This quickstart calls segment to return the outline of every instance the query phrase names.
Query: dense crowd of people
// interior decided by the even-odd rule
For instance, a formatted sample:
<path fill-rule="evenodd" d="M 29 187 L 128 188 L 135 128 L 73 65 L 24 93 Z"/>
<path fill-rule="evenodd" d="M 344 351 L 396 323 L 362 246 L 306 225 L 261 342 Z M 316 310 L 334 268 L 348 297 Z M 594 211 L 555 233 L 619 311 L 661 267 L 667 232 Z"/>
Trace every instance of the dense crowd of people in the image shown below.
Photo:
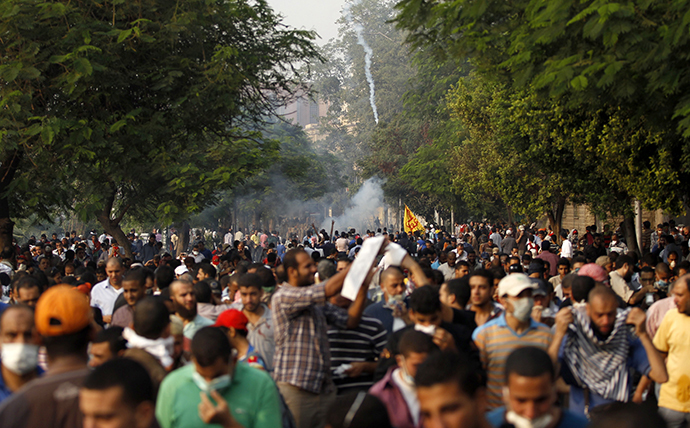
<path fill-rule="evenodd" d="M 623 231 L 587 227 L 582 237 L 577 231 L 537 229 L 532 225 L 469 222 L 449 229 L 431 227 L 415 234 L 389 230 L 328 232 L 314 228 L 304 236 L 281 237 L 277 232 L 230 230 L 207 248 L 203 240 L 195 240 L 181 252 L 177 235 L 166 246 L 154 230 L 143 244 L 132 231 L 127 252 L 106 233 L 85 239 L 73 232 L 62 238 L 55 234 L 3 249 L 0 253 L 0 281 L 3 287 L 0 321 L 0 427 L 137 427 L 330 428 L 505 427 L 525 428 L 632 427 L 688 427 L 690 416 L 690 350 L 690 228 L 664 222 L 654 230 L 645 222 L 640 253 L 629 250 Z"/>

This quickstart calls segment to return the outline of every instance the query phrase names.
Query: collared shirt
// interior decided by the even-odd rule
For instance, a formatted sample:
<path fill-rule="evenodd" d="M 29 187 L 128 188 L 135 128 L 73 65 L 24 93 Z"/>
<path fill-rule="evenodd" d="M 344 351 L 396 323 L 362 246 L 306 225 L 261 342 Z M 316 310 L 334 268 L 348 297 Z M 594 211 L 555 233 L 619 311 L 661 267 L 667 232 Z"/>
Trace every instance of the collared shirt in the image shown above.
<path fill-rule="evenodd" d="M 118 326 L 123 328 L 128 327 L 133 323 L 133 317 L 134 309 L 130 305 L 126 304 L 116 310 L 113 314 L 111 322 L 111 326 Z"/>
<path fill-rule="evenodd" d="M 487 323 L 492 320 L 496 319 L 497 318 L 503 314 L 504 308 L 500 303 L 493 301 L 491 301 L 492 307 L 489 318 L 487 319 Z M 472 304 L 468 302 L 465 309 L 468 310 L 472 310 Z"/>
<path fill-rule="evenodd" d="M 12 395 L 13 392 L 7 387 L 1 373 L 0 374 L 0 402 L 1 402 L 8 398 Z M 36 370 L 39 376 L 43 375 L 44 371 L 44 370 L 37 366 Z M 1 366 L 1 362 L 0 360 L 0 364 Z"/>
<path fill-rule="evenodd" d="M 123 288 L 115 289 L 110 283 L 109 278 L 96 284 L 91 291 L 91 306 L 99 308 L 104 316 L 112 315 L 115 302 L 118 296 L 123 292 Z"/>
<path fill-rule="evenodd" d="M 274 361 L 274 377 L 277 382 L 284 382 L 313 393 L 320 393 L 332 385 L 330 370 L 330 353 L 327 334 L 327 322 L 341 328 L 345 328 L 348 317 L 347 310 L 326 305 L 325 281 L 315 285 L 304 287 L 295 287 L 285 283 L 272 297 L 272 304 L 275 332 L 276 351 Z"/>
<path fill-rule="evenodd" d="M 677 307 L 673 295 L 656 302 L 650 306 L 646 313 L 647 317 L 646 322 L 646 329 L 650 337 L 653 339 L 667 312 Z"/>
<path fill-rule="evenodd" d="M 269 371 L 273 371 L 275 348 L 275 340 L 272 313 L 266 304 L 261 303 L 264 310 L 263 314 L 256 324 L 249 322 L 247 324 L 248 333 L 247 338 L 251 345 L 255 348 L 256 352 L 262 356 Z"/>
<path fill-rule="evenodd" d="M 611 287 L 616 294 L 623 299 L 623 301 L 627 304 L 630 299 L 635 292 L 631 288 L 628 282 L 615 270 L 610 273 L 610 281 Z"/>
<path fill-rule="evenodd" d="M 392 425 L 399 428 L 415 428 L 414 419 L 403 394 L 398 385 L 393 379 L 394 374 L 396 371 L 396 367 L 390 367 L 385 375 L 380 381 L 373 385 L 369 392 L 372 395 L 376 396 L 386 407 Z"/>
<path fill-rule="evenodd" d="M 551 329 L 547 326 L 530 319 L 530 325 L 525 331 L 519 334 L 514 331 L 507 325 L 505 312 L 499 317 L 490 321 L 479 327 L 473 332 L 473 339 L 480 352 L 481 361 L 487 372 L 487 388 L 488 408 L 493 409 L 503 406 L 502 387 L 504 383 L 504 374 L 506 360 L 511 352 L 516 349 L 527 346 L 535 346 L 546 351 L 553 337 Z"/>
<path fill-rule="evenodd" d="M 204 327 L 213 325 L 215 323 L 209 319 L 197 314 L 195 318 L 191 321 L 185 324 L 183 328 L 183 334 L 186 339 L 192 340 L 197 331 Z"/>
<path fill-rule="evenodd" d="M 253 368 L 246 364 L 242 363 L 236 365 L 230 387 L 217 391 L 226 401 L 232 417 L 242 426 L 246 428 L 273 428 L 282 426 L 281 405 L 277 388 L 267 373 Z M 161 385 L 156 404 L 156 417 L 161 428 L 218 427 L 218 424 L 204 424 L 200 418 L 198 407 L 201 401 L 200 393 L 201 391 L 193 379 L 195 365 L 188 365 L 174 371 L 165 377 Z"/>

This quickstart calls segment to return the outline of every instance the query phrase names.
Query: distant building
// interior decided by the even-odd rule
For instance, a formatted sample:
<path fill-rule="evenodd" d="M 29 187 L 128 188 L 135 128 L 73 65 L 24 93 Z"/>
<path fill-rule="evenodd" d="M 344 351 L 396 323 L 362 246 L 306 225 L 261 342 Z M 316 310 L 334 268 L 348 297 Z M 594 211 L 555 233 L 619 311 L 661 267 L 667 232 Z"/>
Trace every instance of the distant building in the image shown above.
<path fill-rule="evenodd" d="M 322 101 L 314 101 L 305 96 L 300 96 L 287 105 L 277 109 L 277 114 L 285 120 L 306 129 L 307 125 L 318 125 L 320 118 L 326 116 L 328 109 L 328 104 Z"/>

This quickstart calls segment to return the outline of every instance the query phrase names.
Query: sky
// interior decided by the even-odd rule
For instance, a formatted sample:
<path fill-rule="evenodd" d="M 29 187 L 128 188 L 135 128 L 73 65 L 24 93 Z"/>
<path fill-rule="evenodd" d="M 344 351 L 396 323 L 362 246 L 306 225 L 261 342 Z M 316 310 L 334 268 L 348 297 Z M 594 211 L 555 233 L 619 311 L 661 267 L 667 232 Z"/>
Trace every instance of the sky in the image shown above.
<path fill-rule="evenodd" d="M 342 8 L 346 0 L 268 0 L 268 2 L 275 11 L 281 14 L 284 18 L 283 23 L 299 29 L 315 30 L 321 38 L 315 41 L 319 45 L 323 45 L 331 39 L 337 36 L 338 27 L 335 22 L 341 15 Z"/>

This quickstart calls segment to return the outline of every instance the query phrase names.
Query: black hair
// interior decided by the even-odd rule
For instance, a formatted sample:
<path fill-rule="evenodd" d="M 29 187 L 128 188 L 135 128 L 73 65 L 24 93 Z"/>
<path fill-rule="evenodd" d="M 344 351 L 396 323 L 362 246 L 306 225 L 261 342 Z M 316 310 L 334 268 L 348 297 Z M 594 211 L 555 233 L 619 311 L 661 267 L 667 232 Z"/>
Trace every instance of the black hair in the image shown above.
<path fill-rule="evenodd" d="M 134 268 L 127 271 L 123 277 L 123 281 L 134 281 L 138 283 L 140 288 L 145 288 L 146 284 L 146 279 L 147 277 L 144 268 Z"/>
<path fill-rule="evenodd" d="M 258 277 L 260 286 L 263 288 L 272 288 L 276 286 L 276 280 L 274 275 L 272 271 L 264 266 L 262 266 L 256 270 L 255 275 Z"/>
<path fill-rule="evenodd" d="M 457 301 L 460 306 L 464 308 L 470 300 L 471 295 L 471 291 L 469 281 L 470 276 L 466 276 L 448 281 L 446 285 L 448 293 L 455 296 Z M 493 285 L 493 282 L 490 282 L 490 285 Z"/>
<path fill-rule="evenodd" d="M 76 355 L 83 356 L 87 354 L 88 345 L 91 338 L 91 324 L 81 330 L 70 334 L 54 336 L 42 336 L 44 346 L 45 346 L 49 358 L 53 359 L 57 357 Z"/>
<path fill-rule="evenodd" d="M 476 276 L 485 278 L 488 282 L 489 286 L 493 286 L 494 282 L 494 275 L 491 271 L 484 269 L 477 269 L 468 277 L 471 278 Z"/>
<path fill-rule="evenodd" d="M 157 268 L 154 273 L 155 277 L 156 286 L 161 290 L 168 288 L 175 278 L 174 268 L 170 266 L 166 265 L 162 265 Z"/>
<path fill-rule="evenodd" d="M 561 257 L 558 262 L 558 266 L 567 266 L 569 269 L 571 266 L 570 260 L 567 259 L 567 258 Z"/>
<path fill-rule="evenodd" d="M 545 374 L 549 374 L 551 379 L 555 381 L 555 371 L 553 363 L 547 352 L 542 349 L 531 346 L 526 346 L 514 350 L 508 357 L 505 364 L 505 382 L 508 383 L 509 376 L 514 373 L 520 376 L 527 377 L 539 377 Z"/>
<path fill-rule="evenodd" d="M 202 271 L 206 275 L 211 278 L 215 278 L 217 274 L 217 272 L 216 268 L 212 265 L 208 263 L 201 263 L 197 266 L 198 270 L 198 271 Z"/>
<path fill-rule="evenodd" d="M 583 256 L 577 256 L 573 258 L 571 262 L 571 266 L 578 263 L 587 263 L 587 259 Z"/>
<path fill-rule="evenodd" d="M 122 388 L 121 400 L 133 409 L 143 402 L 155 402 L 155 395 L 153 382 L 147 370 L 138 362 L 131 359 L 123 358 L 115 358 L 100 365 L 88 374 L 83 383 L 82 388 L 89 390 L 104 390 L 115 387 Z"/>
<path fill-rule="evenodd" d="M 484 386 L 481 376 L 467 356 L 453 351 L 446 351 L 444 352 L 432 353 L 423 363 L 418 366 L 415 381 L 417 388 L 422 387 L 431 387 L 438 384 L 456 383 L 461 391 L 471 397 L 475 397 L 478 390 Z"/>
<path fill-rule="evenodd" d="M 404 332 L 401 337 L 398 346 L 398 354 L 405 356 L 409 356 L 410 353 L 419 353 L 430 354 L 435 351 L 439 350 L 438 346 L 433 342 L 432 336 L 417 330 L 411 329 Z"/>
<path fill-rule="evenodd" d="M 431 315 L 441 310 L 441 305 L 438 292 L 439 291 L 429 286 L 423 286 L 414 290 L 410 296 L 409 303 L 410 309 L 418 313 L 425 315 Z"/>
<path fill-rule="evenodd" d="M 620 269 L 626 264 L 630 265 L 633 268 L 635 263 L 633 258 L 627 255 L 620 255 L 616 260 L 615 265 L 615 269 Z"/>
<path fill-rule="evenodd" d="M 122 334 L 124 329 L 118 326 L 112 326 L 108 328 L 100 331 L 96 335 L 92 342 L 93 343 L 101 343 L 108 342 L 110 351 L 113 355 L 117 355 L 120 351 L 124 351 L 127 347 L 127 340 L 123 338 Z"/>
<path fill-rule="evenodd" d="M 588 301 L 588 297 L 590 292 L 596 285 L 594 279 L 588 276 L 577 276 L 573 281 L 571 289 L 572 289 L 572 297 L 575 303 L 576 302 Z"/>
<path fill-rule="evenodd" d="M 39 282 L 34 276 L 30 275 L 23 275 L 14 279 L 11 286 L 15 294 L 19 292 L 17 291 L 22 288 L 27 289 L 31 289 L 35 287 L 39 288 L 39 293 L 42 293 L 43 288 Z"/>
<path fill-rule="evenodd" d="M 167 307 L 164 302 L 164 299 L 159 296 L 149 296 L 137 302 L 134 308 L 133 321 L 134 331 L 139 335 L 146 338 L 154 340 L 160 338 L 163 332 L 170 322 L 170 315 Z"/>
<path fill-rule="evenodd" d="M 297 262 L 297 257 L 300 253 L 307 254 L 303 249 L 291 249 L 285 253 L 283 260 L 283 265 L 285 270 L 286 276 L 289 268 L 298 269 L 299 265 L 298 260 Z"/>
<path fill-rule="evenodd" d="M 253 287 L 261 290 L 262 286 L 261 285 L 261 280 L 257 274 L 253 273 L 248 273 L 246 274 L 241 274 L 236 280 L 238 287 Z M 229 281 L 234 281 L 234 274 Z"/>
<path fill-rule="evenodd" d="M 456 262 L 455 267 L 454 269 L 457 270 L 461 267 L 467 267 L 469 270 L 470 266 L 469 263 L 466 261 L 462 260 Z"/>
<path fill-rule="evenodd" d="M 191 352 L 197 363 L 202 367 L 208 367 L 212 365 L 219 359 L 225 361 L 229 361 L 232 351 L 232 346 L 229 341 L 228 337 L 220 328 L 214 327 L 204 327 L 197 332 L 194 336 L 191 343 Z"/>
<path fill-rule="evenodd" d="M 193 285 L 194 294 L 198 303 L 211 303 L 212 299 L 212 291 L 210 285 L 206 280 L 202 280 Z"/>

